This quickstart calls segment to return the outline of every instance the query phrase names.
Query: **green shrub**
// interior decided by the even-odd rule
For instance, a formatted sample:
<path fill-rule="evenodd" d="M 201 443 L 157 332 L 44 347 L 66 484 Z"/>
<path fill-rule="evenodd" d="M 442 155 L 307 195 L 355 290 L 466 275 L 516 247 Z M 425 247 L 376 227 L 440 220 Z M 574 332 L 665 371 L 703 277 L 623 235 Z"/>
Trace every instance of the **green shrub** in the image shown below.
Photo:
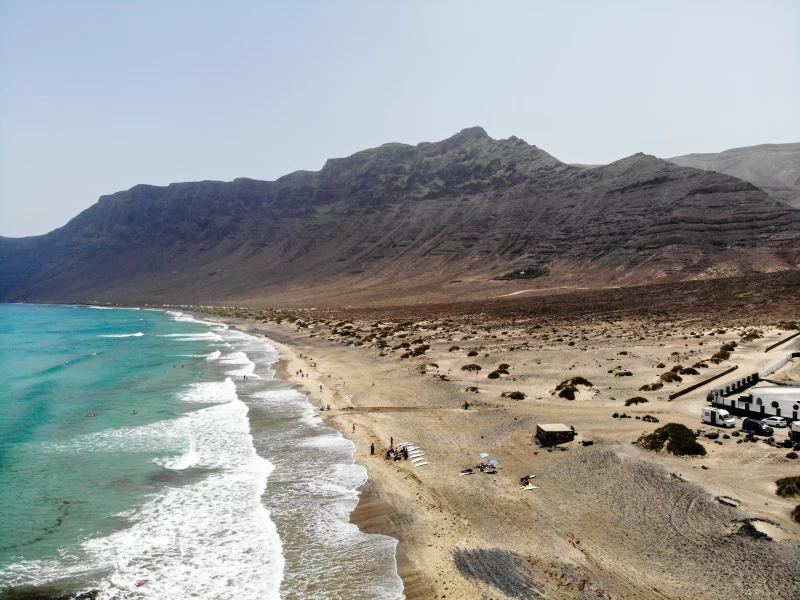
<path fill-rule="evenodd" d="M 649 401 L 648 400 L 642 397 L 634 397 L 625 401 L 625 406 L 637 405 L 641 403 L 646 403 Z"/>
<path fill-rule="evenodd" d="M 776 481 L 777 488 L 776 493 L 782 497 L 789 497 L 800 496 L 800 476 L 791 476 L 780 479 Z"/>
<path fill-rule="evenodd" d="M 664 449 L 668 452 L 677 456 L 692 455 L 706 455 L 706 449 L 696 441 L 696 436 L 690 429 L 681 424 L 674 423 L 670 423 L 657 429 L 653 433 L 639 437 L 639 444 L 642 448 L 652 451 L 659 452 Z"/>

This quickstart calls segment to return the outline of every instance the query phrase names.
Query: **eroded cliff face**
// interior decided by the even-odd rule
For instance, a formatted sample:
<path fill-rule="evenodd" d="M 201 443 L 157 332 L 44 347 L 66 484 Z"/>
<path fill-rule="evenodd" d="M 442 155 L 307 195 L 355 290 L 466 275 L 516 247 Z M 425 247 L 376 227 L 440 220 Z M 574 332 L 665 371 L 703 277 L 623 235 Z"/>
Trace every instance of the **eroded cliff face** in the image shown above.
<path fill-rule="evenodd" d="M 640 154 L 597 168 L 568 166 L 543 151 L 516 138 L 493 140 L 480 128 L 472 128 L 439 143 L 389 144 L 344 158 L 329 160 L 320 172 L 296 172 L 272 182 L 239 179 L 232 182 L 196 182 L 159 187 L 142 185 L 105 197 L 63 227 L 42 237 L 0 240 L 0 298 L 5 300 L 214 301 L 229 299 L 275 301 L 410 300 L 421 295 L 485 295 L 479 288 L 495 276 L 523 267 L 546 267 L 549 275 L 526 284 L 544 287 L 580 283 L 591 286 L 635 284 L 667 278 L 699 278 L 796 267 L 800 245 L 800 213 L 745 182 L 719 173 L 688 168 Z"/>

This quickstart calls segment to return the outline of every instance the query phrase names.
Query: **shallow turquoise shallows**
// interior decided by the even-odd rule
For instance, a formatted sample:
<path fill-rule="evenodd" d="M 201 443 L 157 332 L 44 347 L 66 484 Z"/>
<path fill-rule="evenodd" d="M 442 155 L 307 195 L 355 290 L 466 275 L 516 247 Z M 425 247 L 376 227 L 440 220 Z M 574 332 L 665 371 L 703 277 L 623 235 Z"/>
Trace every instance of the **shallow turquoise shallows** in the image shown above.
<path fill-rule="evenodd" d="M 165 444 L 155 452 L 143 445 L 140 451 L 79 452 L 75 444 L 91 445 L 104 432 L 176 418 L 185 408 L 175 394 L 188 383 L 200 380 L 209 342 L 165 335 L 180 333 L 205 333 L 209 329 L 199 324 L 176 322 L 161 312 L 140 310 L 102 310 L 87 308 L 15 305 L 0 305 L 0 504 L 0 569 L 20 559 L 31 560 L 55 557 L 60 549 L 72 547 L 81 539 L 125 526 L 118 516 L 133 507 L 155 489 L 151 476 L 163 468 L 152 460 L 181 451 L 181 440 L 174 449 Z"/>
<path fill-rule="evenodd" d="M 390 600 L 402 598 L 402 583 L 396 573 L 395 539 L 365 534 L 348 521 L 357 500 L 356 488 L 366 480 L 366 469 L 354 463 L 354 445 L 323 423 L 306 396 L 276 378 L 271 367 L 280 356 L 267 341 L 216 322 L 203 321 L 177 311 L 57 306 L 0 305 L 0 597 L 66 599 L 91 589 L 99 600 L 193 599 L 222 600 L 324 600 Z"/>

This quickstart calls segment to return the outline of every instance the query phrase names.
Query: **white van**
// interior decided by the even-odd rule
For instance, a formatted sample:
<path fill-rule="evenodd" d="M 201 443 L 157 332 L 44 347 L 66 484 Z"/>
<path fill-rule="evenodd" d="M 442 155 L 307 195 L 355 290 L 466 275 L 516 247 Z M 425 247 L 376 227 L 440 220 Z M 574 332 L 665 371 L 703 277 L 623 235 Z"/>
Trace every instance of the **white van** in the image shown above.
<path fill-rule="evenodd" d="M 736 427 L 736 421 L 727 410 L 716 408 L 703 408 L 701 414 L 701 422 L 722 427 L 732 428 Z"/>

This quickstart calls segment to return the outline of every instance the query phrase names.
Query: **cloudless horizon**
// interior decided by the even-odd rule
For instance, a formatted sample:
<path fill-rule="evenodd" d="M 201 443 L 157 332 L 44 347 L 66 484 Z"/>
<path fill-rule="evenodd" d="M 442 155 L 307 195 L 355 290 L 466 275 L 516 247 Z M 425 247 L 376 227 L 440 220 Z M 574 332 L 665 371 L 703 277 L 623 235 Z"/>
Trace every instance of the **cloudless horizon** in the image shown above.
<path fill-rule="evenodd" d="M 736 147 L 800 141 L 800 3 L 789 0 L 756 1 L 592 2 L 387 2 L 174 2 L 28 1 L 0 0 L 0 235 L 14 237 L 43 234 L 61 226 L 103 196 L 143 183 L 158 185 L 194 180 L 274 179 L 296 170 L 319 170 L 327 160 L 390 142 L 416 143 L 444 139 L 467 127 L 481 126 L 496 140 L 517 136 L 568 163 L 604 164 L 643 151 L 663 158 L 697 152 L 717 152 Z"/>

